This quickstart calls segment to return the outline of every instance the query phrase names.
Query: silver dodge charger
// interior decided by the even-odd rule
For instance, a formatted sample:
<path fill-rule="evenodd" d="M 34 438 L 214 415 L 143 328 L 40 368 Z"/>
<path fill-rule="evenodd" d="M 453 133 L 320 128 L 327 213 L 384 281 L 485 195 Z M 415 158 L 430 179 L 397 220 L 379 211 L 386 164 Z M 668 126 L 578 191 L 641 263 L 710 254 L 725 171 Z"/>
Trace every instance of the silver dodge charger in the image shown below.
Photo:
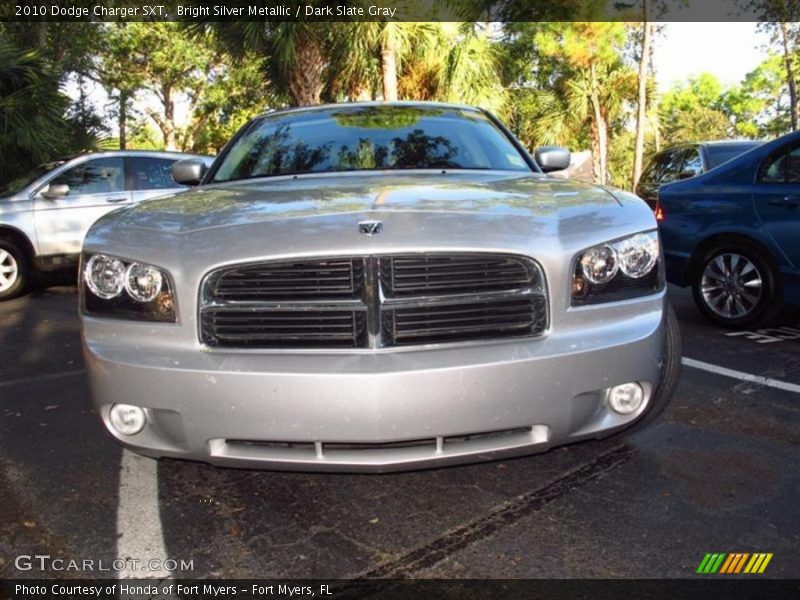
<path fill-rule="evenodd" d="M 472 107 L 427 103 L 365 103 L 294 109 L 261 115 L 244 126 L 209 169 L 202 161 L 184 160 L 172 167 L 176 182 L 199 185 L 193 190 L 114 211 L 95 223 L 86 237 L 81 258 L 81 309 L 85 352 L 95 405 L 108 432 L 123 445 L 148 456 L 192 459 L 223 466 L 301 470 L 384 471 L 430 467 L 541 452 L 564 443 L 604 437 L 652 422 L 668 403 L 680 373 L 680 336 L 667 302 L 661 252 L 655 218 L 643 200 L 623 191 L 551 177 L 545 173 L 568 167 L 569 152 L 555 147 L 539 148 L 532 157 L 493 115 Z"/>

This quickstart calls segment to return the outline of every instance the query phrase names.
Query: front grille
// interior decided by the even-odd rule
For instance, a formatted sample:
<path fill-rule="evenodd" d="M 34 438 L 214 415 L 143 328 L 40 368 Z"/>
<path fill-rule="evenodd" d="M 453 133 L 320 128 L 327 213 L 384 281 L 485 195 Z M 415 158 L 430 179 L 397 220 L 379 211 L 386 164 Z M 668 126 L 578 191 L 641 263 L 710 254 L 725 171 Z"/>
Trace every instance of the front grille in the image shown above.
<path fill-rule="evenodd" d="M 365 310 L 266 310 L 255 308 L 235 309 L 231 307 L 204 310 L 202 317 L 203 340 L 206 344 L 233 347 L 347 347 L 351 348 L 361 346 L 366 333 L 365 322 Z"/>
<path fill-rule="evenodd" d="M 474 293 L 509 290 L 530 285 L 530 273 L 519 259 L 501 256 L 423 256 L 388 257 L 381 259 L 381 272 L 383 281 L 389 294 L 401 296 L 437 293 Z"/>
<path fill-rule="evenodd" d="M 353 298 L 357 296 L 363 276 L 360 269 L 363 265 L 362 261 L 345 258 L 295 261 L 276 263 L 265 263 L 238 267 L 220 272 L 209 281 L 212 295 L 217 298 L 229 301 L 267 301 L 301 297 L 305 299 L 332 299 Z"/>
<path fill-rule="evenodd" d="M 201 290 L 200 337 L 202 342 L 213 347 L 242 348 L 373 348 L 540 335 L 546 329 L 548 311 L 543 273 L 537 263 L 525 257 L 494 254 L 435 254 L 302 259 L 242 265 L 220 269 L 206 277 Z"/>
<path fill-rule="evenodd" d="M 508 337 L 522 335 L 528 335 L 533 331 L 541 331 L 544 327 L 546 314 L 544 298 L 540 296 L 530 296 L 525 298 L 501 300 L 486 302 L 450 304 L 434 306 L 423 305 L 409 308 L 401 308 L 387 311 L 388 325 L 391 329 L 391 337 L 397 345 L 444 342 L 450 341 L 455 338 L 462 340 L 491 337 Z"/>

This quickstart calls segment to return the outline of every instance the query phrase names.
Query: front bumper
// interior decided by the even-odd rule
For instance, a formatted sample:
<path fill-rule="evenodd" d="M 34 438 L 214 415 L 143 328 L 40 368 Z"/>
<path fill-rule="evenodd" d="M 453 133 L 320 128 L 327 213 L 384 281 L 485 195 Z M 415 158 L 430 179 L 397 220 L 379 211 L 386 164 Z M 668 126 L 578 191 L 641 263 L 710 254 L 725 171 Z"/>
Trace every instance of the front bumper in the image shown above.
<path fill-rule="evenodd" d="M 617 415 L 605 405 L 604 390 L 619 383 L 642 382 L 650 399 L 658 385 L 663 351 L 664 293 L 649 298 L 600 308 L 576 309 L 575 322 L 584 326 L 553 330 L 541 338 L 469 345 L 351 352 L 212 352 L 199 346 L 177 348 L 170 345 L 169 326 L 84 318 L 85 353 L 95 403 L 106 427 L 122 444 L 144 455 L 198 460 L 221 466 L 298 470 L 385 471 L 421 468 L 540 452 L 564 443 L 609 435 L 632 424 L 646 409 L 630 416 Z M 109 428 L 109 409 L 116 402 L 145 407 L 149 423 L 142 432 L 126 438 Z M 585 326 L 588 311 L 592 311 L 592 327 Z M 144 345 L 142 330 L 155 343 Z"/>

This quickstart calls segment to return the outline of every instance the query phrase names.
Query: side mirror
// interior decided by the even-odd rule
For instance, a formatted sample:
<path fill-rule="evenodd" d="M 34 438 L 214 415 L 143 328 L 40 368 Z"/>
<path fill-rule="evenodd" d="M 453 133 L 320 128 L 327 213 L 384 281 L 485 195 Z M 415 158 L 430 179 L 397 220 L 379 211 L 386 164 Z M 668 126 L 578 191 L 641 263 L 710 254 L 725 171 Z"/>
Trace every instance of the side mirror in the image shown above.
<path fill-rule="evenodd" d="M 199 185 L 208 168 L 207 164 L 203 160 L 191 158 L 180 160 L 174 163 L 171 168 L 171 174 L 174 181 L 179 184 L 184 185 Z"/>
<path fill-rule="evenodd" d="M 68 195 L 70 191 L 69 185 L 65 184 L 50 184 L 46 190 L 41 193 L 42 197 L 49 200 L 53 200 L 64 197 Z"/>
<path fill-rule="evenodd" d="M 561 147 L 553 146 L 544 146 L 536 149 L 534 153 L 534 159 L 543 172 L 547 173 L 566 169 L 570 166 L 571 154 L 569 150 Z"/>
<path fill-rule="evenodd" d="M 680 173 L 679 173 L 677 177 L 677 180 L 682 180 L 689 179 L 695 176 L 695 173 L 692 171 L 684 171 Z"/>

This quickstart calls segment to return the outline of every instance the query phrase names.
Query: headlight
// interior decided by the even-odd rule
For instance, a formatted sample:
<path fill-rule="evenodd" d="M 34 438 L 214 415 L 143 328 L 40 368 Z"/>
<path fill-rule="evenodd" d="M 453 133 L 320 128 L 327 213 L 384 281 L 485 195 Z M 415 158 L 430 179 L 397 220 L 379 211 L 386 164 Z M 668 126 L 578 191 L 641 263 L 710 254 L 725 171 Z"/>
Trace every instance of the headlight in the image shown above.
<path fill-rule="evenodd" d="M 84 279 L 92 293 L 100 298 L 107 300 L 114 298 L 120 295 L 124 288 L 125 265 L 119 260 L 102 254 L 94 255 L 86 264 L 84 275 Z"/>
<path fill-rule="evenodd" d="M 612 280 L 618 271 L 618 259 L 616 250 L 609 245 L 605 245 L 587 250 L 580 259 L 581 267 L 583 274 L 589 282 L 596 284 L 603 284 Z"/>
<path fill-rule="evenodd" d="M 638 234 L 587 249 L 578 256 L 573 277 L 572 294 L 572 305 L 578 306 L 623 300 L 656 293 L 665 287 L 663 272 L 660 266 L 660 247 L 657 231 L 652 231 Z"/>
<path fill-rule="evenodd" d="M 657 236 L 654 232 L 650 234 L 638 234 L 617 243 L 617 252 L 621 271 L 630 278 L 637 279 L 644 277 L 653 270 L 659 256 L 659 245 Z"/>
<path fill-rule="evenodd" d="M 132 298 L 140 302 L 152 302 L 158 295 L 161 291 L 163 284 L 163 277 L 160 271 L 156 268 L 149 265 L 138 263 L 133 263 L 127 269 L 125 275 L 125 289 Z"/>
<path fill-rule="evenodd" d="M 86 314 L 92 316 L 151 321 L 176 322 L 175 303 L 168 275 L 162 270 L 155 266 L 138 262 L 134 262 L 103 254 L 84 255 L 82 262 L 81 279 L 81 309 Z"/>

